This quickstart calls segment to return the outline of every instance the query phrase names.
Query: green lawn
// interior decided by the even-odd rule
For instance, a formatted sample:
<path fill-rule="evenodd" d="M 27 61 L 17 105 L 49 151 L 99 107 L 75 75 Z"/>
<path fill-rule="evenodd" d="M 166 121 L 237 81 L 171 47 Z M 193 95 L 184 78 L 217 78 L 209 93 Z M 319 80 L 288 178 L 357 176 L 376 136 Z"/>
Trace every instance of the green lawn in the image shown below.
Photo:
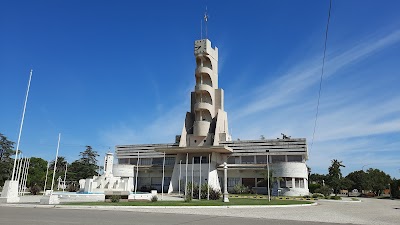
<path fill-rule="evenodd" d="M 100 206 L 219 206 L 242 205 L 281 205 L 304 204 L 311 204 L 311 201 L 289 200 L 271 200 L 271 202 L 265 199 L 237 199 L 231 198 L 229 203 L 225 203 L 220 200 L 204 200 L 198 201 L 200 200 L 194 200 L 190 202 L 178 201 L 163 201 L 151 202 L 143 201 L 121 202 L 117 203 L 107 202 L 83 202 L 65 203 L 68 205 L 77 205 Z"/>

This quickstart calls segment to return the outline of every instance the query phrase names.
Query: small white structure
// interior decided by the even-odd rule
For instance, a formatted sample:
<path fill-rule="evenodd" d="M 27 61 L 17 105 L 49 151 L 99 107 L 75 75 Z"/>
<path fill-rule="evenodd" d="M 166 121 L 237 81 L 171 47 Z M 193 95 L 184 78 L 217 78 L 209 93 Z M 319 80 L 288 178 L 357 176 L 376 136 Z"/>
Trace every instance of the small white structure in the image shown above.
<path fill-rule="evenodd" d="M 16 180 L 6 180 L 4 184 L 0 199 L 0 203 L 14 203 L 19 202 L 20 199 L 18 195 L 18 181 Z"/>
<path fill-rule="evenodd" d="M 126 191 L 131 192 L 133 189 L 134 165 L 113 165 L 113 153 L 107 153 L 104 160 L 104 171 L 103 175 L 99 176 L 93 176 L 92 178 L 82 179 L 79 181 L 80 187 L 81 192 L 88 193 L 103 193 L 106 191 Z"/>

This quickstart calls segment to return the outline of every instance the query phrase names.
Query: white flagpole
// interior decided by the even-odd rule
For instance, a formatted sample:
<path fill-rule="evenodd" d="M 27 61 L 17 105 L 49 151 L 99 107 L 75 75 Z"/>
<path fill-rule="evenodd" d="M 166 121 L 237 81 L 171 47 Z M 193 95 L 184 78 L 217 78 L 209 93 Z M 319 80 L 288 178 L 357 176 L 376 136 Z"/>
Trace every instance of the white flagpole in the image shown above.
<path fill-rule="evenodd" d="M 184 188 L 185 200 L 187 196 L 187 180 L 188 166 L 188 152 L 186 156 L 186 160 L 185 175 L 185 190 Z"/>
<path fill-rule="evenodd" d="M 138 150 L 137 160 L 136 171 L 135 187 L 135 190 L 134 188 L 135 192 L 134 199 L 136 199 L 137 188 L 138 184 L 138 175 L 139 161 L 139 155 L 140 157 L 139 152 Z"/>
<path fill-rule="evenodd" d="M 28 158 L 25 158 L 25 162 L 24 163 L 22 172 L 21 177 L 21 195 L 23 195 L 24 189 L 24 185 L 26 176 L 26 172 L 28 171 L 26 171 L 28 164 Z"/>
<path fill-rule="evenodd" d="M 53 188 L 55 176 L 56 168 L 57 164 L 58 154 L 60 142 L 61 133 L 59 133 L 58 142 L 56 153 L 56 156 L 54 166 L 52 181 L 51 189 L 51 193 L 53 193 Z"/>
<path fill-rule="evenodd" d="M 31 80 L 32 76 L 32 72 L 33 70 L 31 68 L 30 73 L 28 84 L 28 86 L 25 99 L 23 111 L 22 118 L 21 120 L 19 133 L 17 143 L 15 156 L 14 161 L 13 169 L 12 173 L 12 177 L 11 180 L 14 180 L 15 176 L 16 162 L 18 158 L 19 154 L 19 148 L 22 131 L 24 120 L 24 118 L 26 110 L 26 106 L 28 98 L 30 87 Z"/>
<path fill-rule="evenodd" d="M 209 200 L 210 190 L 210 183 L 209 185 L 210 181 L 210 168 L 211 158 L 211 154 L 209 154 L 208 171 L 207 190 L 207 200 Z"/>
<path fill-rule="evenodd" d="M 201 165 L 202 161 L 202 156 L 200 156 L 200 162 L 199 166 L 200 170 L 199 168 L 200 173 L 199 180 L 199 200 L 201 200 L 201 179 L 202 173 L 201 169 L 203 169 L 201 167 L 202 163 Z"/>
<path fill-rule="evenodd" d="M 20 185 L 20 181 L 21 175 L 22 165 L 24 161 L 23 154 L 21 154 L 19 165 L 17 175 L 17 180 L 19 185 Z"/>
<path fill-rule="evenodd" d="M 48 162 L 47 167 L 45 180 L 44 189 L 43 187 L 44 192 L 43 195 L 45 195 L 47 183 L 48 178 L 48 174 L 50 163 L 51 162 Z"/>
<path fill-rule="evenodd" d="M 26 169 L 25 176 L 23 184 L 23 191 L 22 195 L 25 195 L 26 187 L 27 179 L 29 171 L 30 162 L 30 158 L 27 159 L 27 164 Z"/>
<path fill-rule="evenodd" d="M 20 155 L 19 159 L 17 159 L 16 168 L 15 175 L 16 173 L 15 178 L 18 182 L 19 179 L 18 177 L 19 173 L 20 163 L 21 163 L 23 154 L 21 152 Z"/>
<path fill-rule="evenodd" d="M 267 171 L 268 175 L 267 179 L 268 195 L 268 200 L 271 201 L 270 192 L 270 177 L 269 162 L 269 156 L 267 153 Z"/>
<path fill-rule="evenodd" d="M 191 170 L 192 168 L 191 173 L 191 196 L 193 200 L 194 181 L 194 157 L 192 157 L 192 165 Z"/>
<path fill-rule="evenodd" d="M 23 158 L 23 157 L 22 153 L 21 156 L 19 166 L 17 178 L 18 184 L 18 195 L 22 194 L 21 193 L 22 185 L 22 180 L 21 178 L 23 174 L 22 175 L 22 170 L 24 169 L 26 158 Z"/>
<path fill-rule="evenodd" d="M 65 172 L 64 177 L 63 192 L 65 191 L 66 185 L 66 178 L 68 166 L 68 162 L 66 160 Z"/>
<path fill-rule="evenodd" d="M 178 188 L 179 192 L 178 190 L 179 193 L 179 197 L 181 194 L 181 164 L 182 160 L 180 160 L 179 163 L 179 179 Z"/>
<path fill-rule="evenodd" d="M 162 178 L 162 185 L 161 190 L 162 194 L 161 192 L 162 196 L 162 200 L 163 200 L 164 190 L 164 181 L 165 171 L 164 173 L 165 167 L 165 153 L 164 151 L 163 163 Z"/>

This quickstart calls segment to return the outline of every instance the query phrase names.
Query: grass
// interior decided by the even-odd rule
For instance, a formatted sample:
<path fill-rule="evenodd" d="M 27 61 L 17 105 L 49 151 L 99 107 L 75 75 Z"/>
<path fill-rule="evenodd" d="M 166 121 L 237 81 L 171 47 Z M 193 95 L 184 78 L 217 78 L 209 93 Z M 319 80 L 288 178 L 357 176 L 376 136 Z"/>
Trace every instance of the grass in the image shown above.
<path fill-rule="evenodd" d="M 221 206 L 244 205 L 281 205 L 304 204 L 311 204 L 311 201 L 289 200 L 271 200 L 271 202 L 265 199 L 237 199 L 231 198 L 229 203 L 225 203 L 220 200 L 194 200 L 190 202 L 178 201 L 159 201 L 155 202 L 145 201 L 117 202 L 119 203 L 105 202 L 80 202 L 64 203 L 67 205 L 75 205 L 98 206 Z"/>
<path fill-rule="evenodd" d="M 351 198 L 353 202 L 354 201 L 359 201 L 359 199 L 357 198 L 353 198 L 355 197 Z"/>

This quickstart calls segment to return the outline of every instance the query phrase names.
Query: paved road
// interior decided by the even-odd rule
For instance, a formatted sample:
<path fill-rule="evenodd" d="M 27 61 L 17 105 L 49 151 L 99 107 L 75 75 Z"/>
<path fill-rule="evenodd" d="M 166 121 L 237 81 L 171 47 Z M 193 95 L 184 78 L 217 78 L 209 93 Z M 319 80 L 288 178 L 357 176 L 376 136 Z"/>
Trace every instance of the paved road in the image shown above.
<path fill-rule="evenodd" d="M 355 224 L 378 225 L 398 225 L 400 220 L 400 200 L 364 199 L 361 202 L 327 201 L 319 200 L 317 206 L 274 208 L 257 207 L 251 208 L 236 207 L 224 208 L 154 208 L 132 207 L 86 207 L 72 206 L 66 206 L 60 205 L 55 208 L 36 208 L 41 207 L 34 204 L 6 205 L 0 205 L 0 225 L 5 224 L 9 225 L 20 224 L 85 224 L 189 224 L 278 224 Z"/>
<path fill-rule="evenodd" d="M 313 225 L 320 224 L 329 225 L 335 223 L 310 222 L 285 220 L 263 219 L 250 218 L 230 217 L 212 215 L 197 215 L 154 213 L 138 212 L 116 211 L 88 210 L 84 210 L 52 208 L 27 208 L 5 207 L 0 207 L 0 225 L 19 225 L 23 224 L 36 225 L 75 225 L 79 224 L 92 225 L 135 225 L 133 224 L 150 225 L 160 224 L 167 225 L 176 225 L 180 224 L 191 225 L 219 224 L 224 225 L 242 224 L 261 225 L 269 224 L 284 225 L 304 225 L 308 224 Z"/>

